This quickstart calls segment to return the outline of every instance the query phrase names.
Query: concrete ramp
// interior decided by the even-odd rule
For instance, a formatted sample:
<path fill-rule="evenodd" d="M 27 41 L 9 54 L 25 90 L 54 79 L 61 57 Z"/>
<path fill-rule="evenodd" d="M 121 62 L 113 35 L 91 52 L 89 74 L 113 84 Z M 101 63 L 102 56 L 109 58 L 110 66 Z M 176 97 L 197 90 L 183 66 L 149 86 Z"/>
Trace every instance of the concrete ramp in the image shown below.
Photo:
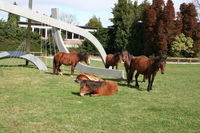
<path fill-rule="evenodd" d="M 31 54 L 25 53 L 27 52 L 13 51 L 6 51 L 8 52 L 4 52 L 0 53 L 0 59 L 9 58 L 18 58 L 27 60 L 31 62 L 40 70 L 48 70 L 45 64 L 37 57 Z"/>

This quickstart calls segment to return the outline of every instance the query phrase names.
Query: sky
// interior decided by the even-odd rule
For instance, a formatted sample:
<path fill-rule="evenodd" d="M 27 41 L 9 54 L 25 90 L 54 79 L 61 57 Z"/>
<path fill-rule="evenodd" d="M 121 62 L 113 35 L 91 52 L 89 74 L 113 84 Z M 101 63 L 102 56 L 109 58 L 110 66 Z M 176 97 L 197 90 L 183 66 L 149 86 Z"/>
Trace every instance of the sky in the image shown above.
<path fill-rule="evenodd" d="M 108 19 L 113 18 L 112 10 L 117 2 L 119 0 L 32 0 L 32 10 L 35 11 L 39 12 L 41 14 L 45 14 L 49 16 L 51 15 L 51 8 L 57 8 L 59 9 L 59 13 L 72 14 L 76 16 L 76 21 L 80 26 L 84 26 L 93 16 L 94 15 L 101 20 L 103 27 L 112 26 L 112 22 Z M 18 6 L 25 8 L 28 8 L 28 4 L 29 0 L 1 0 L 12 4 L 16 2 Z M 175 12 L 179 11 L 180 4 L 185 3 L 189 3 L 193 1 L 191 0 L 172 0 L 174 4 Z M 0 12 L 0 19 L 7 20 L 8 13 L 1 11 Z M 137 0 L 139 4 L 144 0 Z M 25 21 L 27 20 L 22 18 L 21 21 Z M 150 3 L 153 0 L 149 0 Z M 167 0 L 165 0 L 166 4 Z M 136 0 L 131 0 L 134 1 Z"/>

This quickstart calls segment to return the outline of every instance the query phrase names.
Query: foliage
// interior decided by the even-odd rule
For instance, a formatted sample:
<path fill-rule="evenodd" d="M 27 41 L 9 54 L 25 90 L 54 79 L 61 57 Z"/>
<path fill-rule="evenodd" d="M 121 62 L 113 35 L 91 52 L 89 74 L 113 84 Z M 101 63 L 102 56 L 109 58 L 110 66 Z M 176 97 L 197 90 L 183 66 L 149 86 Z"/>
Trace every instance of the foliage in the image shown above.
<path fill-rule="evenodd" d="M 198 26 L 197 21 L 197 12 L 195 8 L 195 5 L 192 3 L 188 3 L 190 4 L 182 3 L 180 7 L 180 11 L 183 17 L 183 22 L 182 20 L 183 25 L 182 32 L 183 33 L 188 37 L 190 37 L 194 40 L 194 44 L 193 51 L 196 53 L 200 52 L 200 38 L 199 40 L 200 34 L 200 26 Z"/>
<path fill-rule="evenodd" d="M 165 33 L 164 24 L 163 20 L 160 20 L 158 23 L 158 28 L 157 32 L 158 32 L 155 38 L 155 46 L 154 51 L 155 49 L 155 55 L 162 55 L 167 53 L 168 52 L 167 41 L 167 35 Z"/>
<path fill-rule="evenodd" d="M 105 50 L 107 54 L 108 53 L 115 53 L 120 52 L 115 49 L 114 48 L 113 42 L 114 44 L 113 34 L 114 30 L 113 29 L 101 28 L 99 29 L 95 32 L 91 32 L 91 34 L 93 34 L 101 44 Z M 99 55 L 99 52 L 98 51 L 92 43 L 87 39 L 83 42 L 83 44 L 77 48 L 72 48 L 75 49 L 76 51 L 83 52 L 87 52 L 93 55 Z"/>
<path fill-rule="evenodd" d="M 144 35 L 143 33 L 144 45 L 144 54 L 148 56 L 153 54 L 154 52 L 155 36 L 155 27 L 157 18 L 156 15 L 156 11 L 155 11 L 153 6 L 151 5 L 150 5 L 146 7 L 144 13 L 143 25 L 143 29 Z"/>
<path fill-rule="evenodd" d="M 171 44 L 171 52 L 170 50 L 171 55 L 177 57 L 182 56 L 189 57 L 193 56 L 194 52 L 192 49 L 193 47 L 193 41 L 191 37 L 184 37 L 186 36 L 182 33 L 183 34 L 177 35 L 174 39 L 174 40 Z"/>
<path fill-rule="evenodd" d="M 139 6 L 137 1 L 134 2 L 133 7 L 134 15 L 132 17 L 133 25 L 132 23 L 131 31 L 131 35 L 129 39 L 129 43 L 126 47 L 126 49 L 128 49 L 130 53 L 136 56 L 143 55 L 144 53 L 143 48 L 144 50 L 143 39 L 143 15 L 145 7 L 150 4 L 147 0 L 144 0 Z"/>
<path fill-rule="evenodd" d="M 163 0 L 153 0 L 153 2 L 151 6 L 147 6 L 145 9 L 144 16 L 144 31 L 143 29 L 144 35 L 143 34 L 144 44 L 144 54 L 148 56 L 153 55 L 168 54 L 170 48 L 171 50 L 171 43 L 175 36 L 183 33 L 187 36 L 185 37 L 190 37 L 194 40 L 194 44 L 192 50 L 196 53 L 192 55 L 196 55 L 200 50 L 200 26 L 197 22 L 197 15 L 195 7 L 192 3 L 187 4 L 185 3 L 181 4 L 180 9 L 180 13 L 178 12 L 176 16 L 175 14 L 172 0 L 168 0 L 166 5 L 165 5 Z M 174 17 L 177 16 L 176 18 Z M 187 56 L 189 55 L 184 55 Z"/>
<path fill-rule="evenodd" d="M 112 10 L 112 13 L 114 17 L 115 18 L 109 19 L 113 22 L 115 30 L 115 49 L 121 50 L 122 49 L 126 48 L 129 43 L 129 40 L 131 36 L 131 28 L 133 24 L 133 20 L 132 19 L 134 15 L 133 6 L 132 2 L 129 0 L 118 0 L 118 2 Z"/>
<path fill-rule="evenodd" d="M 167 45 L 167 49 L 170 49 L 171 46 L 170 45 L 176 35 L 177 30 L 175 26 L 175 11 L 172 0 L 168 0 L 166 6 L 164 7 L 163 16 L 163 20 L 164 24 L 163 28 L 165 29 L 165 33 L 162 33 L 166 35 L 165 41 L 166 39 L 167 43 L 167 44 L 163 45 L 165 46 Z M 165 52 L 165 53 L 169 51 L 168 50 L 166 51 Z"/>
<path fill-rule="evenodd" d="M 17 23 L 6 22 L 2 20 L 0 20 L 0 41 L 1 39 L 0 46 L 0 51 L 12 51 L 17 49 L 18 47 L 22 42 L 26 41 L 26 37 L 27 29 L 25 28 L 20 28 Z M 40 48 L 41 43 L 41 39 L 40 35 L 36 32 L 31 32 L 31 41 L 30 39 L 31 45 L 31 51 L 40 51 L 41 47 Z"/>
<path fill-rule="evenodd" d="M 40 71 L 32 65 L 25 67 L 15 67 L 15 65 L 10 67 L 0 67 L 0 77 L 3 82 L 0 82 L 0 113 L 0 132 L 5 133 L 15 133 L 19 132 L 23 133 L 34 132 L 42 132 L 83 133 L 116 133 L 120 132 L 131 133 L 135 132 L 148 133 L 168 132 L 171 133 L 179 132 L 186 133 L 191 132 L 195 133 L 200 131 L 199 121 L 200 111 L 200 104 L 199 100 L 200 92 L 200 87 L 199 77 L 200 73 L 198 65 L 168 64 L 166 73 L 162 76 L 159 72 L 155 79 L 153 86 L 154 91 L 150 93 L 146 93 L 147 82 L 141 84 L 140 88 L 128 88 L 125 79 L 120 79 L 98 75 L 97 76 L 106 80 L 112 80 L 118 83 L 119 87 L 119 91 L 114 95 L 110 96 L 92 97 L 86 96 L 82 97 L 78 96 L 80 85 L 74 82 L 75 77 L 71 77 L 67 74 L 60 76 L 52 75 L 52 59 L 41 58 L 46 62 L 49 71 Z M 104 67 L 103 63 L 91 60 L 91 65 L 93 66 Z M 70 66 L 63 66 L 62 69 L 64 73 L 70 73 Z M 124 70 L 123 63 L 119 64 L 119 70 Z M 0 60 L 0 65 L 4 65 L 7 60 Z M 81 72 L 75 71 L 76 75 Z M 141 75 L 139 81 L 143 80 Z M 24 60 L 21 64 L 25 64 Z"/>
<path fill-rule="evenodd" d="M 101 27 L 99 28 L 103 27 L 101 22 L 99 17 L 98 19 L 94 14 L 93 16 L 85 26 L 96 27 Z"/>

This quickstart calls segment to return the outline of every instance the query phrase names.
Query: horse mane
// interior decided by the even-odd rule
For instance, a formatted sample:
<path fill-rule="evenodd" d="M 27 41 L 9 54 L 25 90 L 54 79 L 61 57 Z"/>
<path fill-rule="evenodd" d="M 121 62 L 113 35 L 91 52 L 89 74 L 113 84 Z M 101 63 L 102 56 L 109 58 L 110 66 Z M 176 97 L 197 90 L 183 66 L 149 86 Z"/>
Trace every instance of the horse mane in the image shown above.
<path fill-rule="evenodd" d="M 128 59 L 130 60 L 133 59 L 131 58 L 135 56 L 131 55 L 128 51 Z"/>
<path fill-rule="evenodd" d="M 82 85 L 82 82 L 86 84 L 86 86 L 90 88 L 91 89 L 96 89 L 100 87 L 104 84 L 104 81 L 96 81 L 86 80 L 82 80 L 81 83 Z"/>
<path fill-rule="evenodd" d="M 114 56 L 114 58 L 116 58 L 123 55 L 121 54 L 123 53 L 115 53 Z"/>
<path fill-rule="evenodd" d="M 80 61 L 83 61 L 86 55 L 86 57 L 90 56 L 86 53 L 77 53 L 78 56 Z"/>
<path fill-rule="evenodd" d="M 166 59 L 166 58 L 162 56 L 158 56 L 156 57 L 150 58 L 155 61 L 157 60 L 162 61 Z"/>

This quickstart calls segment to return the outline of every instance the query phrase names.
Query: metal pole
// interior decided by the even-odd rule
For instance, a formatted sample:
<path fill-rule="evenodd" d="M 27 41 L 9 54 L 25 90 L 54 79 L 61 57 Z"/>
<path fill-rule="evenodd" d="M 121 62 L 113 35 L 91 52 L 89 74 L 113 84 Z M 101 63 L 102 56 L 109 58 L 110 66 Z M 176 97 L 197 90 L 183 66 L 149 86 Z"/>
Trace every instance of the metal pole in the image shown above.
<path fill-rule="evenodd" d="M 28 23 L 27 32 L 26 47 L 27 45 L 26 50 L 27 51 L 25 52 L 30 53 L 30 45 L 31 31 L 31 19 L 28 19 Z M 29 9 L 32 10 L 32 0 L 29 0 Z M 26 65 L 28 65 L 29 61 L 27 59 L 26 61 Z"/>

